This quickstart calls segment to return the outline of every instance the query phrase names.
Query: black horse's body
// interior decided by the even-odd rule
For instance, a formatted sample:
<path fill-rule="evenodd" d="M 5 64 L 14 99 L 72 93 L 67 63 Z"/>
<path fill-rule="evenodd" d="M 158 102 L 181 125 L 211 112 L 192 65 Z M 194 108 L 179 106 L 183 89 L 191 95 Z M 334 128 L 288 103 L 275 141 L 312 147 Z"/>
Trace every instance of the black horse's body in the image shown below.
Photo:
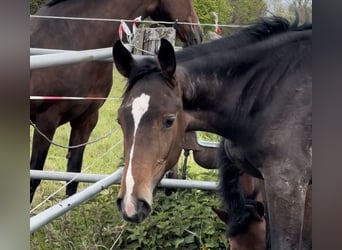
<path fill-rule="evenodd" d="M 134 60 L 119 42 L 113 48 L 114 61 L 119 71 L 129 79 L 128 85 L 119 115 L 127 142 L 132 141 L 129 129 L 130 102 L 142 99 L 145 110 L 134 136 L 134 145 L 143 145 L 144 138 L 150 138 L 149 147 L 135 148 L 136 156 L 130 155 L 136 165 L 130 165 L 131 171 L 140 167 L 146 168 L 154 154 L 153 148 L 157 147 L 161 134 L 165 133 L 165 140 L 169 140 L 172 129 L 177 130 L 181 123 L 188 131 L 199 130 L 213 132 L 226 138 L 223 148 L 227 156 L 234 166 L 253 176 L 264 179 L 265 190 L 270 228 L 271 249 L 300 249 L 305 199 L 309 182 L 311 178 L 312 89 L 312 50 L 312 25 L 297 26 L 279 18 L 272 18 L 242 31 L 237 35 L 207 44 L 197 46 L 175 53 L 171 45 L 166 41 L 162 41 L 157 60 L 149 57 L 141 60 Z M 237 181 L 228 183 L 225 174 L 221 174 L 221 185 L 224 190 L 225 205 L 234 223 L 244 223 L 245 214 L 249 213 L 245 206 L 245 199 L 239 188 L 238 175 L 234 175 Z M 124 214 L 127 207 L 134 218 L 144 218 L 149 211 L 150 197 L 143 198 L 142 191 L 135 190 L 128 199 L 123 188 L 119 195 L 118 203 Z M 136 203 L 136 198 L 141 209 L 132 209 Z M 160 137 L 154 144 L 152 140 L 153 136 Z M 228 42 L 228 49 L 223 49 Z M 174 142 L 170 140 L 170 148 Z"/>
<path fill-rule="evenodd" d="M 138 16 L 147 17 L 159 17 L 167 21 L 181 21 L 194 23 L 199 22 L 190 0 L 177 1 L 177 5 L 172 5 L 173 1 L 167 0 L 144 0 L 140 1 L 112 0 L 51 0 L 35 14 L 45 16 L 77 17 L 132 20 Z M 57 127 L 69 122 L 71 126 L 71 132 L 69 142 L 69 146 L 84 145 L 76 148 L 69 149 L 67 170 L 73 172 L 80 172 L 85 146 L 84 146 L 97 122 L 99 109 L 103 104 L 104 100 L 51 100 L 45 101 L 33 99 L 30 103 L 30 118 L 37 128 L 51 140 Z M 113 64 L 109 62 L 87 62 L 30 71 L 30 96 L 65 96 L 88 97 L 107 97 L 111 89 Z M 119 22 L 74 20 L 39 18 L 32 17 L 30 23 L 30 46 L 34 48 L 42 48 L 72 50 L 83 50 L 109 47 L 119 38 L 118 33 Z M 30 165 L 30 169 L 42 170 L 46 159 L 50 144 L 39 132 L 35 130 L 33 138 Z M 178 37 L 187 45 L 201 43 L 202 32 L 200 26 L 180 25 L 176 28 Z M 32 200 L 36 189 L 41 180 L 31 180 L 30 187 L 30 200 Z M 68 184 L 66 191 L 67 196 L 74 194 L 77 189 L 77 182 Z M 178 4 L 183 4 L 183 9 L 177 9 Z"/>
<path fill-rule="evenodd" d="M 218 55 L 209 55 L 206 60 L 217 63 L 208 64 L 198 59 L 198 63 L 189 61 L 179 65 L 178 68 L 185 68 L 185 76 L 193 86 L 190 101 L 184 103 L 185 110 L 189 109 L 196 121 L 189 126 L 189 130 L 202 129 L 217 133 L 230 140 L 225 140 L 224 146 L 226 153 L 235 166 L 252 175 L 265 180 L 265 189 L 268 206 L 272 249 L 299 249 L 306 191 L 311 175 L 311 165 L 312 99 L 311 40 L 312 34 L 310 30 L 286 32 L 270 38 L 267 40 Z M 226 208 L 231 216 L 231 234 L 234 235 L 235 225 L 242 226 L 249 213 L 245 208 L 245 199 L 239 190 L 238 181 L 239 175 L 235 173 L 235 178 L 225 170 L 221 170 L 221 190 L 223 191 Z M 235 180 L 236 187 L 231 186 Z M 200 110 L 193 111 L 195 107 Z"/>

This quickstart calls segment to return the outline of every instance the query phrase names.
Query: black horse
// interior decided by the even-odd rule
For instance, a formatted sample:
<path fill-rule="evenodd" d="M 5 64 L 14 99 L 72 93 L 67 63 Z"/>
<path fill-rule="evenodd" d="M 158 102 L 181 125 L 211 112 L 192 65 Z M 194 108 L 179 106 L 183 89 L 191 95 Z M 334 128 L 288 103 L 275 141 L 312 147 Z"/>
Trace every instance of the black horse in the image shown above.
<path fill-rule="evenodd" d="M 264 180 L 266 198 L 269 218 L 272 249 L 300 249 L 305 197 L 311 176 L 312 86 L 311 55 L 312 25 L 290 25 L 287 21 L 280 18 L 273 18 L 241 31 L 239 35 L 186 49 L 175 54 L 172 45 L 163 39 L 157 58 L 147 57 L 136 61 L 119 41 L 113 47 L 114 60 L 119 72 L 128 78 L 128 85 L 117 117 L 124 134 L 125 167 L 118 197 L 118 204 L 125 218 L 140 223 L 151 211 L 153 190 L 162 176 L 164 166 L 177 159 L 177 152 L 171 151 L 175 146 L 175 140 L 182 127 L 189 131 L 198 130 L 216 133 L 227 139 L 228 145 L 224 147 L 227 154 L 242 171 Z M 236 213 L 234 207 L 242 207 L 242 213 L 247 213 L 242 192 L 233 195 L 230 200 L 229 189 L 226 194 L 228 213 Z M 225 49 L 224 45 L 228 40 L 236 44 Z"/>
<path fill-rule="evenodd" d="M 150 16 L 155 20 L 166 21 L 174 21 L 198 23 L 198 19 L 191 0 L 143 0 L 139 1 L 117 0 L 50 0 L 35 14 L 46 16 L 109 18 L 131 20 L 139 16 L 143 18 Z M 85 148 L 84 144 L 88 141 L 90 135 L 97 122 L 99 109 L 103 104 L 104 100 L 61 100 L 53 101 L 31 100 L 30 105 L 30 120 L 51 140 L 58 126 L 69 122 L 71 126 L 71 132 L 69 142 L 69 146 L 84 145 L 69 149 L 67 170 L 73 172 L 80 172 Z M 108 97 L 112 84 L 113 63 L 109 62 L 85 62 L 64 66 L 35 70 L 31 71 L 30 80 L 30 95 L 49 96 Z M 72 20 L 36 18 L 31 18 L 31 24 L 30 46 L 37 48 L 64 49 L 69 50 L 84 50 L 102 48 L 112 46 L 113 42 L 119 38 L 118 31 L 119 22 Z M 30 165 L 30 169 L 42 170 L 46 159 L 50 144 L 39 132 L 35 130 L 33 138 Z M 199 25 L 190 25 L 180 24 L 176 26 L 177 36 L 184 42 L 185 46 L 200 43 L 202 38 L 202 31 Z M 32 201 L 35 191 L 41 180 L 31 180 L 30 187 L 30 201 Z M 66 189 L 66 195 L 69 196 L 75 193 L 77 189 L 77 182 L 71 182 Z"/>

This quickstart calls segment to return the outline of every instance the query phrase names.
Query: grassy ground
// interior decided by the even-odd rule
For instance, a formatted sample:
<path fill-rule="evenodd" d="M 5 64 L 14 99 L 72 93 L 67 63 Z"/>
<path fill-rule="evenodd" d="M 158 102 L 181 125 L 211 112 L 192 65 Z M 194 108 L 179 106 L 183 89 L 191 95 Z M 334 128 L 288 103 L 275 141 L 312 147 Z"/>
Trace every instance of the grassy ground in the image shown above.
<path fill-rule="evenodd" d="M 163 191 L 159 189 L 154 202 L 154 211 L 150 217 L 140 225 L 131 224 L 123 220 L 116 207 L 115 201 L 118 190 L 118 186 L 113 185 L 88 201 L 43 227 L 31 235 L 31 249 L 225 249 L 229 246 L 225 236 L 225 226 L 216 218 L 211 210 L 211 206 L 219 206 L 220 203 L 216 193 L 196 190 L 179 190 L 170 196 L 166 196 Z M 84 155 L 83 173 L 110 174 L 123 164 L 122 132 L 116 122 L 116 112 L 121 100 L 108 100 L 101 109 L 99 121 L 91 136 L 90 141 L 94 140 L 110 133 L 109 137 L 87 146 Z M 32 206 L 34 208 L 56 190 L 61 189 L 57 194 L 51 197 L 38 208 L 33 211 L 31 215 L 36 214 L 64 198 L 64 182 L 43 181 L 37 190 Z M 52 145 L 45 166 L 44 170 L 65 171 L 67 150 Z M 188 162 L 187 179 L 217 181 L 217 170 L 206 170 L 196 165 L 191 157 Z M 126 81 L 115 71 L 113 88 L 109 97 L 120 97 Z M 63 145 L 67 145 L 70 129 L 69 125 L 64 125 L 57 130 L 54 141 Z M 78 190 L 82 190 L 91 184 L 81 183 Z M 205 139 L 218 138 L 206 135 L 200 135 Z M 179 165 L 183 164 L 183 156 L 181 156 Z M 33 130 L 31 127 L 30 132 L 31 139 Z"/>

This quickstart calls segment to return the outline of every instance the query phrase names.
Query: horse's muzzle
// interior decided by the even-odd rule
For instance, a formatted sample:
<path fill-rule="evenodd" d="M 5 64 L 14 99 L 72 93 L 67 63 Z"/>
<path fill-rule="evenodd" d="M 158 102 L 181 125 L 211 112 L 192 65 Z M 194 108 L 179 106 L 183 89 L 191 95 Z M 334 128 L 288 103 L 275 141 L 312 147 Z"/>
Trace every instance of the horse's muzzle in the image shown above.
<path fill-rule="evenodd" d="M 186 47 L 196 45 L 201 43 L 203 39 L 202 34 L 198 33 L 194 33 L 191 37 L 187 39 L 187 41 L 183 43 L 183 47 Z"/>
<path fill-rule="evenodd" d="M 125 220 L 131 222 L 136 223 L 140 223 L 147 218 L 151 211 L 151 207 L 148 202 L 142 199 L 134 199 L 129 206 L 131 206 L 131 207 L 130 211 L 127 210 L 128 204 L 125 204 L 125 202 L 123 198 L 117 198 L 117 204 L 118 208 L 122 215 Z"/>

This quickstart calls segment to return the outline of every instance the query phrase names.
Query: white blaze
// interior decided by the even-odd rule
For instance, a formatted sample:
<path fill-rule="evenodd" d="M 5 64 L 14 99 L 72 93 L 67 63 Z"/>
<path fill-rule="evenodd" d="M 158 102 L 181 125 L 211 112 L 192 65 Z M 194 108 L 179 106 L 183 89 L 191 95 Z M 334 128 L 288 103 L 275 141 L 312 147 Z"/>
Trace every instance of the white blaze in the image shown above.
<path fill-rule="evenodd" d="M 135 139 L 136 133 L 137 130 L 142 117 L 147 111 L 149 107 L 149 104 L 150 96 L 143 93 L 139 96 L 139 97 L 135 98 L 132 103 L 132 113 L 134 124 L 133 140 L 129 157 L 129 161 L 128 166 L 126 177 L 126 191 L 127 193 L 125 201 L 125 209 L 128 216 L 133 216 L 135 213 L 134 205 L 133 205 L 130 197 L 131 197 L 133 191 L 134 183 L 135 185 L 134 179 L 132 173 L 132 162 L 135 143 Z"/>

